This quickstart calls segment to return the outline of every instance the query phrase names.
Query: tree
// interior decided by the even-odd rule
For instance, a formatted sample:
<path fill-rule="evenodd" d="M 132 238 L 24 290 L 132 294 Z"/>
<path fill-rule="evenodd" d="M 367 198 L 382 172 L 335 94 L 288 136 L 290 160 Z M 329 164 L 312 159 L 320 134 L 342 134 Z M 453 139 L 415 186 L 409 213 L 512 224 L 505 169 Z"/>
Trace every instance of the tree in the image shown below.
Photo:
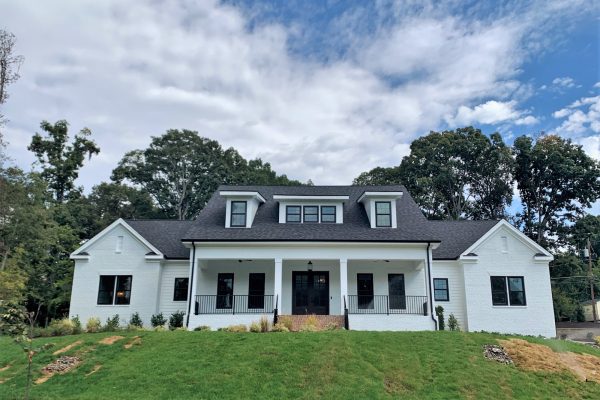
<path fill-rule="evenodd" d="M 116 183 L 130 182 L 149 194 L 168 218 L 191 219 L 197 215 L 220 184 L 286 184 L 295 183 L 282 176 L 277 176 L 268 163 L 264 163 L 259 159 L 248 162 L 233 147 L 224 151 L 218 142 L 199 136 L 197 132 L 186 130 L 172 130 L 159 137 L 153 137 L 150 146 L 144 150 L 134 150 L 125 155 L 111 176 Z"/>
<path fill-rule="evenodd" d="M 441 219 L 484 218 L 498 219 L 504 216 L 505 208 L 512 201 L 512 161 L 510 149 L 505 145 L 500 135 L 496 132 L 489 137 L 471 126 L 451 131 L 433 132 L 412 142 L 410 155 L 404 157 L 399 167 L 387 168 L 376 168 L 370 172 L 361 174 L 353 183 L 358 184 L 404 184 L 428 218 Z"/>
<path fill-rule="evenodd" d="M 7 89 L 9 85 L 17 81 L 20 77 L 19 72 L 20 67 L 24 59 L 23 56 L 14 54 L 14 49 L 16 42 L 16 37 L 11 33 L 0 29 L 0 107 L 4 104 L 8 98 L 8 94 Z M 0 127 L 5 122 L 0 108 Z"/>
<path fill-rule="evenodd" d="M 59 203 L 63 202 L 68 194 L 75 188 L 74 183 L 83 164 L 86 154 L 90 159 L 93 154 L 98 154 L 100 150 L 94 141 L 90 139 L 91 131 L 87 128 L 82 129 L 74 138 L 73 142 L 69 145 L 68 124 L 66 120 L 60 120 L 53 125 L 46 121 L 41 122 L 41 129 L 46 132 L 48 136 L 44 138 L 36 132 L 28 149 L 35 154 L 42 167 L 42 177 L 47 180 L 49 187 L 54 193 L 55 200 Z"/>
<path fill-rule="evenodd" d="M 541 137 L 536 141 L 524 135 L 514 141 L 515 164 L 515 177 L 523 206 L 521 212 L 517 216 L 525 234 L 542 245 L 548 245 L 550 236 L 555 235 L 565 223 L 573 222 L 583 214 L 584 210 L 600 197 L 600 164 L 584 153 L 582 146 L 571 143 L 571 139 L 566 139 L 553 135 Z"/>

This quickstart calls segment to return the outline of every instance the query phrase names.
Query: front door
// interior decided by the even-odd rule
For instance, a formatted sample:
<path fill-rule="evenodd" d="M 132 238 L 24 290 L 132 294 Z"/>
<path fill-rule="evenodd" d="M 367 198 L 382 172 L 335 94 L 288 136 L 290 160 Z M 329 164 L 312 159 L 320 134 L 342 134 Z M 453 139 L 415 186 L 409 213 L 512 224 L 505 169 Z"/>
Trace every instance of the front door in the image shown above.
<path fill-rule="evenodd" d="M 292 274 L 293 283 L 292 298 L 292 313 L 303 315 L 310 314 L 325 315 L 329 315 L 329 272 L 306 271 L 294 271 Z"/>

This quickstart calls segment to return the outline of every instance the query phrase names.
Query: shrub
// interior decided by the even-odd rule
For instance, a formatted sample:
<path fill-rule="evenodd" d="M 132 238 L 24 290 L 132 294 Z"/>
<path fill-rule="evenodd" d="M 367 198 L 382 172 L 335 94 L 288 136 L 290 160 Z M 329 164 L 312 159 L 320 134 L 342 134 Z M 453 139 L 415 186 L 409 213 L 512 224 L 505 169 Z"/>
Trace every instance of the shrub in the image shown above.
<path fill-rule="evenodd" d="M 194 327 L 194 331 L 211 331 L 211 330 L 210 326 L 202 325 L 203 326 L 199 326 L 195 328 Z"/>
<path fill-rule="evenodd" d="M 325 325 L 324 329 L 330 331 L 339 329 L 339 326 L 336 324 L 332 322 L 331 322 Z"/>
<path fill-rule="evenodd" d="M 95 317 L 90 317 L 87 322 L 86 325 L 86 331 L 89 333 L 99 332 L 101 328 L 101 323 L 99 318 Z"/>
<path fill-rule="evenodd" d="M 460 326 L 458 321 L 454 315 L 455 314 L 450 314 L 448 320 L 448 326 L 450 331 L 460 331 Z"/>
<path fill-rule="evenodd" d="M 241 325 L 231 325 L 224 329 L 225 331 L 230 332 L 238 333 L 243 332 L 247 332 L 248 330 L 249 329 L 245 326 L 247 325 L 239 324 Z"/>
<path fill-rule="evenodd" d="M 287 331 L 291 331 L 293 326 L 293 322 L 291 317 L 289 316 L 283 316 L 279 318 L 278 323 L 280 323 L 287 328 Z"/>
<path fill-rule="evenodd" d="M 319 321 L 316 315 L 312 314 L 308 316 L 305 321 L 305 325 L 312 325 L 316 327 L 320 326 L 319 325 Z"/>
<path fill-rule="evenodd" d="M 155 327 L 152 329 L 156 332 L 160 332 L 168 330 L 167 329 L 164 325 L 160 325 Z"/>
<path fill-rule="evenodd" d="M 143 327 L 143 322 L 141 318 L 140 317 L 138 312 L 136 312 L 132 314 L 132 315 L 129 322 L 129 325 L 140 328 Z"/>
<path fill-rule="evenodd" d="M 119 330 L 120 320 L 119 316 L 120 315 L 116 314 L 112 317 L 107 318 L 106 324 L 104 328 L 105 331 L 110 332 Z"/>
<path fill-rule="evenodd" d="M 268 317 L 266 316 L 262 316 L 260 320 L 260 331 L 263 332 L 269 332 L 271 327 L 271 323 Z"/>
<path fill-rule="evenodd" d="M 273 326 L 272 331 L 273 332 L 288 332 L 291 330 L 281 321 L 279 321 Z"/>
<path fill-rule="evenodd" d="M 36 338 L 39 337 L 48 337 L 52 336 L 52 333 L 50 329 L 48 328 L 34 327 L 33 331 L 32 332 L 32 337 Z"/>
<path fill-rule="evenodd" d="M 595 344 L 600 346 L 600 336 L 596 336 L 594 339 Z"/>
<path fill-rule="evenodd" d="M 60 319 L 51 321 L 49 328 L 52 336 L 60 336 L 69 335 L 73 334 L 74 326 L 73 322 L 69 318 Z"/>
<path fill-rule="evenodd" d="M 435 309 L 436 316 L 438 317 L 438 327 L 440 331 L 441 331 L 445 330 L 444 311 L 443 307 L 441 306 L 436 306 Z"/>
<path fill-rule="evenodd" d="M 261 331 L 261 324 L 257 322 L 253 322 L 250 326 L 250 332 L 256 333 L 260 333 Z"/>
<path fill-rule="evenodd" d="M 83 332 L 82 325 L 80 319 L 78 315 L 77 315 L 71 319 L 71 320 L 73 324 L 73 334 L 79 334 Z"/>
<path fill-rule="evenodd" d="M 183 327 L 183 322 L 185 313 L 182 311 L 177 311 L 170 316 L 169 321 L 169 329 L 172 330 Z"/>
<path fill-rule="evenodd" d="M 300 332 L 314 332 L 318 331 L 318 329 L 315 325 L 309 324 L 305 324 L 300 327 Z"/>
<path fill-rule="evenodd" d="M 157 313 L 159 314 L 152 315 L 151 320 L 151 326 L 154 328 L 161 327 L 159 326 L 164 326 L 166 323 L 167 322 L 162 313 Z"/>

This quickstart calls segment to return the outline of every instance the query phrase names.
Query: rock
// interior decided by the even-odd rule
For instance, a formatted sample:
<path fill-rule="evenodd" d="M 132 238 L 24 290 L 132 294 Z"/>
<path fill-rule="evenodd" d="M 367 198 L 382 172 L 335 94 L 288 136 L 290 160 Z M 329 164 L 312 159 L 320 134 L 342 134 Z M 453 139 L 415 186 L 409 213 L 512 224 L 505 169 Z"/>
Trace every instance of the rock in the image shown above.
<path fill-rule="evenodd" d="M 496 345 L 483 345 L 483 354 L 485 358 L 493 360 L 505 364 L 514 364 L 511 358 L 502 346 Z"/>

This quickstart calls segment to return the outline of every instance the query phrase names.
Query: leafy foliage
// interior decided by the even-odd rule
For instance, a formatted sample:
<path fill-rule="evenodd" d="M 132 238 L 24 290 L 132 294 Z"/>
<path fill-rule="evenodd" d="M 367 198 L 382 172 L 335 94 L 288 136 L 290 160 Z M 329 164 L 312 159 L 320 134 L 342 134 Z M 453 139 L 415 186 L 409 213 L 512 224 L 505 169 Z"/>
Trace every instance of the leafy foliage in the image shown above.
<path fill-rule="evenodd" d="M 134 312 L 136 313 L 133 313 L 129 322 L 130 325 L 132 326 L 139 327 L 139 328 L 143 327 L 143 322 L 138 312 Z"/>
<path fill-rule="evenodd" d="M 438 319 L 438 329 L 441 331 L 445 330 L 444 310 L 443 306 L 436 306 L 435 309 L 435 313 Z"/>
<path fill-rule="evenodd" d="M 170 316 L 169 321 L 169 329 L 172 330 L 183 327 L 183 322 L 185 313 L 182 311 L 177 311 Z"/>
<path fill-rule="evenodd" d="M 158 313 L 151 316 L 151 325 L 153 328 L 160 327 L 164 326 L 166 323 L 167 322 L 162 313 Z"/>

